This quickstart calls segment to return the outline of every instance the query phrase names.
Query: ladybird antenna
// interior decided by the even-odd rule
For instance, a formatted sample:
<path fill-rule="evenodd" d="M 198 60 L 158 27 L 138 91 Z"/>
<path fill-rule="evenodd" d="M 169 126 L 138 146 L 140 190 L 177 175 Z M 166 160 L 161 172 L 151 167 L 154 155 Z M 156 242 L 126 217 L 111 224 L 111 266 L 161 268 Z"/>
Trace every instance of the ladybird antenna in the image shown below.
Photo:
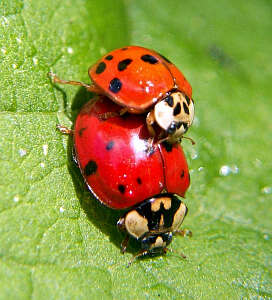
<path fill-rule="evenodd" d="M 192 145 L 195 145 L 196 144 L 194 140 L 192 138 L 184 136 L 182 136 L 181 139 L 186 139 L 191 141 Z"/>
<path fill-rule="evenodd" d="M 148 251 L 146 250 L 141 250 L 140 252 L 133 256 L 131 260 L 129 262 L 127 266 L 127 267 L 131 267 L 129 266 L 138 258 L 144 256 L 148 254 Z"/>
<path fill-rule="evenodd" d="M 170 252 L 176 256 L 180 257 L 184 259 L 185 259 L 187 258 L 185 254 L 181 252 L 179 253 L 175 251 L 172 249 L 168 248 L 164 248 L 163 250 L 165 255 L 167 252 Z"/>

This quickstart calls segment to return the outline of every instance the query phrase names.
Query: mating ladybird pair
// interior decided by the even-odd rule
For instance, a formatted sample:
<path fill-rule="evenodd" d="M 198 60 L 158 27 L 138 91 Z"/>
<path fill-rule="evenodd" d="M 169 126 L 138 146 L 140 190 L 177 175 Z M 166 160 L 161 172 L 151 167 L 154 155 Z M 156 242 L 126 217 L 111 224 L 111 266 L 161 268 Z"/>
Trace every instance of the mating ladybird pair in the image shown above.
<path fill-rule="evenodd" d="M 191 87 L 183 75 L 169 60 L 155 52 L 141 47 L 131 46 L 111 51 L 89 69 L 89 74 L 94 84 L 88 85 L 80 82 L 60 80 L 52 73 L 54 82 L 83 86 L 98 95 L 94 99 L 85 104 L 77 117 L 73 131 L 61 126 L 57 127 L 64 133 L 72 134 L 74 139 L 74 159 L 78 165 L 88 188 L 97 199 L 108 207 L 115 209 L 126 209 L 131 208 L 118 222 L 118 228 L 127 233 L 122 245 L 122 251 L 125 252 L 130 235 L 141 242 L 142 251 L 135 257 L 151 253 L 167 252 L 167 245 L 171 242 L 173 233 L 184 235 L 184 231 L 178 230 L 187 212 L 186 206 L 176 195 L 183 197 L 190 183 L 188 167 L 182 148 L 177 142 L 192 124 L 194 113 L 194 105 L 191 96 L 192 92 Z M 150 148 L 150 138 L 153 142 Z"/>

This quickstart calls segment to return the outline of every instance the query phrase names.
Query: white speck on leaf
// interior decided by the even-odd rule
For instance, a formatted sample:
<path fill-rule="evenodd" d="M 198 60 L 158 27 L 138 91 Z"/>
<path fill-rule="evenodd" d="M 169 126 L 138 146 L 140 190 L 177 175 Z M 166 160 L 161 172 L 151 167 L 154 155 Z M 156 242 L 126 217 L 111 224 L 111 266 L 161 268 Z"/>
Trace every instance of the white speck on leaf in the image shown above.
<path fill-rule="evenodd" d="M 261 192 L 264 194 L 271 194 L 272 192 L 272 187 L 268 186 L 266 186 L 262 188 Z"/>
<path fill-rule="evenodd" d="M 15 196 L 13 199 L 13 201 L 17 203 L 19 200 L 19 196 Z"/>
<path fill-rule="evenodd" d="M 71 54 L 74 52 L 72 47 L 68 47 L 67 50 L 68 53 Z"/>
<path fill-rule="evenodd" d="M 19 149 L 19 155 L 22 157 L 26 155 L 27 151 L 24 149 Z"/>
<path fill-rule="evenodd" d="M 42 146 L 43 150 L 43 154 L 46 156 L 48 153 L 48 146 L 49 145 L 45 144 Z"/>
<path fill-rule="evenodd" d="M 5 55 L 7 51 L 6 50 L 5 48 L 1 48 L 2 55 L 3 53 Z"/>
<path fill-rule="evenodd" d="M 22 40 L 21 39 L 17 37 L 16 40 L 18 43 L 22 43 Z"/>
<path fill-rule="evenodd" d="M 219 171 L 219 174 L 222 176 L 227 176 L 231 174 L 235 174 L 239 173 L 239 168 L 235 165 L 232 166 L 225 165 L 221 166 L 221 167 Z"/>
<path fill-rule="evenodd" d="M 43 169 L 45 166 L 45 164 L 44 163 L 40 163 L 40 165 Z"/>
<path fill-rule="evenodd" d="M 231 171 L 230 172 L 230 167 L 225 165 L 221 167 L 219 173 L 221 176 L 225 176 L 229 175 Z"/>
<path fill-rule="evenodd" d="M 34 56 L 32 60 L 34 65 L 37 65 L 38 63 L 38 59 L 35 57 Z"/>
<path fill-rule="evenodd" d="M 61 212 L 59 213 L 63 213 L 65 209 L 62 207 L 60 207 L 59 211 Z"/>
<path fill-rule="evenodd" d="M 9 23 L 8 19 L 4 16 L 2 16 L 1 19 L 1 24 L 2 26 L 6 26 L 10 24 Z"/>
<path fill-rule="evenodd" d="M 269 235 L 268 234 L 264 234 L 264 238 L 265 240 L 269 240 Z"/>
<path fill-rule="evenodd" d="M 193 160 L 198 158 L 198 154 L 196 150 L 193 149 L 191 155 L 191 157 Z"/>
<path fill-rule="evenodd" d="M 17 65 L 16 64 L 12 64 L 12 68 L 15 69 L 17 68 Z"/>

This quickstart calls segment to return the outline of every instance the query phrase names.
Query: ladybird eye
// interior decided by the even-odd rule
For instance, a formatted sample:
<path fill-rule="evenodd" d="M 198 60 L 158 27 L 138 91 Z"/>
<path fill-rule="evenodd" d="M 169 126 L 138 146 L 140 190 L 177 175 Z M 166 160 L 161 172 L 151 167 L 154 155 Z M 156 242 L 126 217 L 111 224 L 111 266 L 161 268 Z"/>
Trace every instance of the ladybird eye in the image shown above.
<path fill-rule="evenodd" d="M 169 245 L 171 243 L 172 239 L 172 233 L 170 232 L 166 232 L 168 233 L 163 233 L 161 236 L 164 242 L 166 242 L 166 245 Z"/>
<path fill-rule="evenodd" d="M 150 250 L 152 244 L 154 244 L 156 240 L 156 236 L 150 236 L 143 238 L 141 242 L 141 248 L 144 250 Z"/>
<path fill-rule="evenodd" d="M 177 126 L 175 122 L 173 121 L 168 128 L 167 131 L 168 134 L 173 134 L 176 130 Z"/>

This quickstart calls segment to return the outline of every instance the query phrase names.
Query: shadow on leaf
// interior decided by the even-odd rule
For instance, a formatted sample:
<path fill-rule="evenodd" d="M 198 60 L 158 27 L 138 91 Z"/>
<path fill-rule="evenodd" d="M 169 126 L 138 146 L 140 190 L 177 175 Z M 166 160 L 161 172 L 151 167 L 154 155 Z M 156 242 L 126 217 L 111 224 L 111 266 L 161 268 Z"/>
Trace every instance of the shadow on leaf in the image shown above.
<path fill-rule="evenodd" d="M 123 215 L 124 211 L 110 209 L 99 202 L 90 192 L 85 184 L 79 168 L 74 161 L 72 151 L 73 153 L 73 138 L 69 136 L 68 143 L 67 151 L 68 163 L 68 169 L 73 181 L 74 187 L 81 206 L 89 220 L 89 221 L 110 238 L 110 241 L 116 245 L 116 247 L 120 248 L 121 243 L 124 237 L 124 235 L 120 232 L 118 230 L 116 226 L 118 219 Z M 75 97 L 73 101 L 72 106 L 71 118 L 74 124 L 77 115 L 83 105 L 92 99 L 92 94 L 87 92 L 84 88 L 80 88 Z M 139 248 L 139 244 L 132 238 L 128 246 L 127 252 L 132 253 L 136 253 Z"/>

